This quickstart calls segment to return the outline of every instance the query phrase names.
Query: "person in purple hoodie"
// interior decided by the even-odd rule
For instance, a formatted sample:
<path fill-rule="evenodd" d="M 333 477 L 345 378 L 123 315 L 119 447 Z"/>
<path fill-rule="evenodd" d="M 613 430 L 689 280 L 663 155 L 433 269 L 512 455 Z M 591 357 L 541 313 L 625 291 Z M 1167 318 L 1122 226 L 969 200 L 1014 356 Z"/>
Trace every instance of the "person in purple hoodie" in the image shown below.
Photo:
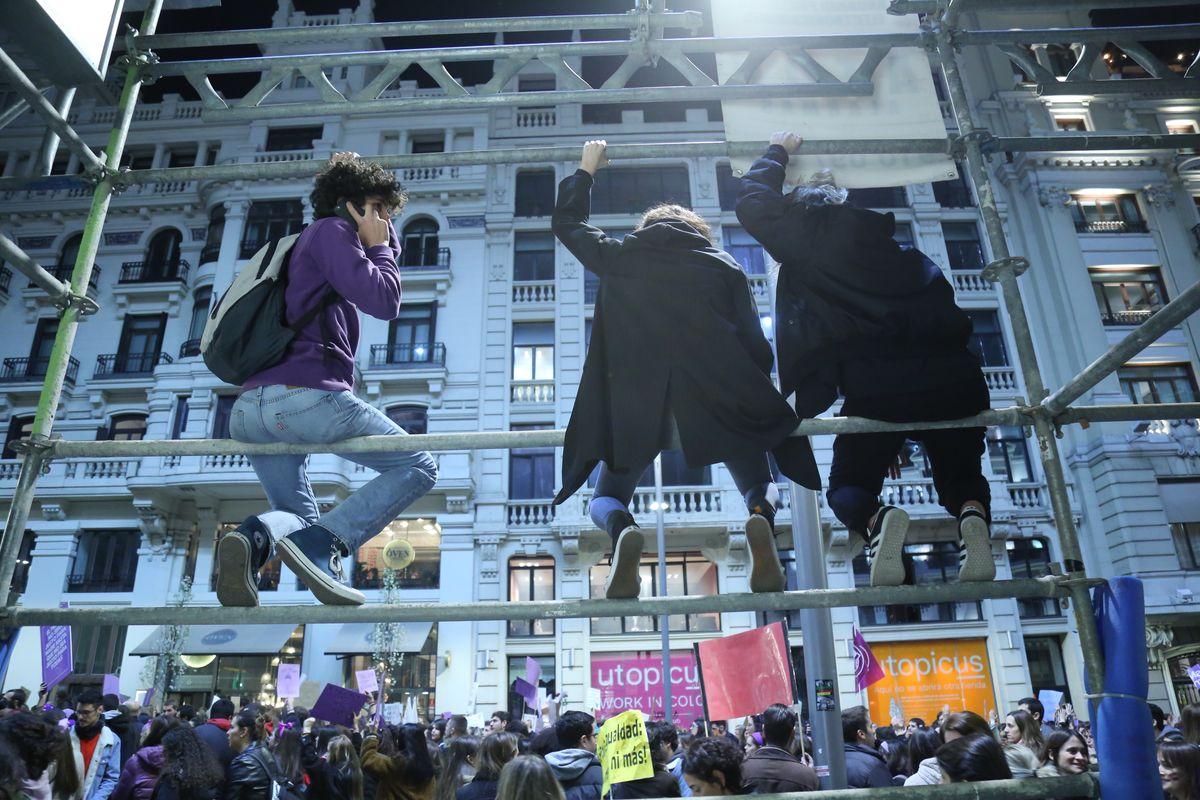
<path fill-rule="evenodd" d="M 359 310 L 384 321 L 398 317 L 401 308 L 400 245 L 388 218 L 402 207 L 406 196 L 393 173 L 350 153 L 338 153 L 317 176 L 311 196 L 315 221 L 304 230 L 291 251 L 285 299 L 289 324 L 295 322 L 316 305 L 326 303 L 322 311 L 297 334 L 283 360 L 248 379 L 232 409 L 229 433 L 240 442 L 330 443 L 364 435 L 407 435 L 401 427 L 353 393 L 355 356 L 360 340 Z M 257 572 L 276 552 L 322 604 L 361 605 L 366 598 L 347 584 L 342 562 L 436 484 L 437 466 L 429 452 L 347 453 L 344 457 L 377 471 L 379 476 L 322 516 L 305 471 L 305 455 L 252 455 L 250 461 L 266 492 L 272 511 L 252 517 L 219 540 L 217 597 L 226 606 L 257 606 Z M 339 207 L 346 209 L 348 218 L 339 217 Z"/>

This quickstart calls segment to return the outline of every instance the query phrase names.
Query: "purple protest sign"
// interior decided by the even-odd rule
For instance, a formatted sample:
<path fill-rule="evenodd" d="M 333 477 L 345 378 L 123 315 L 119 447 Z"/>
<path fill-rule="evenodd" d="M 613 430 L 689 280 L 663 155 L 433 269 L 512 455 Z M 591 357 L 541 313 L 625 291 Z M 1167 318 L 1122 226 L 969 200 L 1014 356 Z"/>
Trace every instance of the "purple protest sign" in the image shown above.
<path fill-rule="evenodd" d="M 356 716 L 370 699 L 367 695 L 331 684 L 326 684 L 317 701 L 310 710 L 310 715 L 319 720 L 323 720 L 348 727 L 353 727 Z"/>
<path fill-rule="evenodd" d="M 278 698 L 293 699 L 299 697 L 301 680 L 300 665 L 296 664 L 279 664 L 277 678 L 277 689 L 276 694 Z"/>
<path fill-rule="evenodd" d="M 539 684 L 541 672 L 541 667 L 538 661 L 531 657 L 526 657 L 525 668 L 525 681 L 536 688 Z"/>
<path fill-rule="evenodd" d="M 119 679 L 116 675 L 106 674 L 103 679 L 102 694 L 117 694 L 119 697 Z"/>
<path fill-rule="evenodd" d="M 42 682 L 48 690 L 72 674 L 72 647 L 71 630 L 69 626 L 40 627 L 40 635 L 42 666 Z"/>
<path fill-rule="evenodd" d="M 515 678 L 513 686 L 513 691 L 524 699 L 527 705 L 532 708 L 536 708 L 538 698 L 536 686 L 521 678 Z"/>

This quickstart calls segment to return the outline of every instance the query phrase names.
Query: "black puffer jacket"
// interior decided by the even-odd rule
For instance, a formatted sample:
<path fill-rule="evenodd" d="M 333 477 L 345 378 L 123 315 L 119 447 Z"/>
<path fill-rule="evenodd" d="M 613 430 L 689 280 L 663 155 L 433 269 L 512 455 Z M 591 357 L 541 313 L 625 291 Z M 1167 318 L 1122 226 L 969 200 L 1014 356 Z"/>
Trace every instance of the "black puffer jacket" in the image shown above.
<path fill-rule="evenodd" d="M 256 743 L 232 759 L 227 769 L 223 800 L 271 800 L 273 777 L 276 769 L 273 757 L 264 745 Z"/>

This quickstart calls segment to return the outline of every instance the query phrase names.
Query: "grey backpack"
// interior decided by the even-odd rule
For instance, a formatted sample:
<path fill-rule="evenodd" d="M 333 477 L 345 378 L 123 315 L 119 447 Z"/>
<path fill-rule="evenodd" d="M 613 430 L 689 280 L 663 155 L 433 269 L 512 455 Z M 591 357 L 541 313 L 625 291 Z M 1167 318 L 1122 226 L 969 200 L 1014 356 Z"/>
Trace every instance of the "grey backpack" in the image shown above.
<path fill-rule="evenodd" d="M 206 322 L 200 345 L 201 354 L 207 367 L 224 382 L 238 385 L 282 360 L 295 336 L 340 296 L 332 289 L 312 308 L 293 324 L 287 324 L 285 297 L 288 281 L 288 268 L 293 247 L 301 234 L 293 234 L 268 243 L 259 250 L 213 307 Z"/>

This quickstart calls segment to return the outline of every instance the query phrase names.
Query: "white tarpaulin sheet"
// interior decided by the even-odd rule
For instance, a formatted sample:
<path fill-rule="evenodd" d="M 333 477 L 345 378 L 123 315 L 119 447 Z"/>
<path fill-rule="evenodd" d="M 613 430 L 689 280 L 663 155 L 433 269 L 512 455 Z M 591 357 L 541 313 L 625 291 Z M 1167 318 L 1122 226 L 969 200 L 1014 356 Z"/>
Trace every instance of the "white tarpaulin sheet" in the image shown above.
<path fill-rule="evenodd" d="M 764 141 L 775 131 L 790 130 L 811 140 L 945 138 L 946 130 L 938 103 L 926 53 L 918 47 L 892 48 L 873 73 L 874 93 L 868 97 L 782 99 L 722 101 L 726 137 L 730 141 Z M 888 0 L 712 0 L 712 18 L 716 37 L 883 33 L 917 33 L 918 15 L 888 15 Z M 899 155 L 794 156 L 788 166 L 788 183 L 798 183 L 822 167 L 832 168 L 838 184 L 850 188 L 892 186 L 954 178 L 958 174 L 952 160 L 942 154 Z M 813 77 L 798 63 L 784 53 L 772 53 L 756 71 L 752 83 L 814 83 Z M 860 66 L 868 50 L 864 49 L 808 50 L 811 57 L 840 80 L 847 80 Z M 743 53 L 717 53 L 718 73 L 722 81 L 735 72 L 744 58 Z M 753 160 L 749 158 L 732 159 L 734 174 L 742 173 Z"/>

